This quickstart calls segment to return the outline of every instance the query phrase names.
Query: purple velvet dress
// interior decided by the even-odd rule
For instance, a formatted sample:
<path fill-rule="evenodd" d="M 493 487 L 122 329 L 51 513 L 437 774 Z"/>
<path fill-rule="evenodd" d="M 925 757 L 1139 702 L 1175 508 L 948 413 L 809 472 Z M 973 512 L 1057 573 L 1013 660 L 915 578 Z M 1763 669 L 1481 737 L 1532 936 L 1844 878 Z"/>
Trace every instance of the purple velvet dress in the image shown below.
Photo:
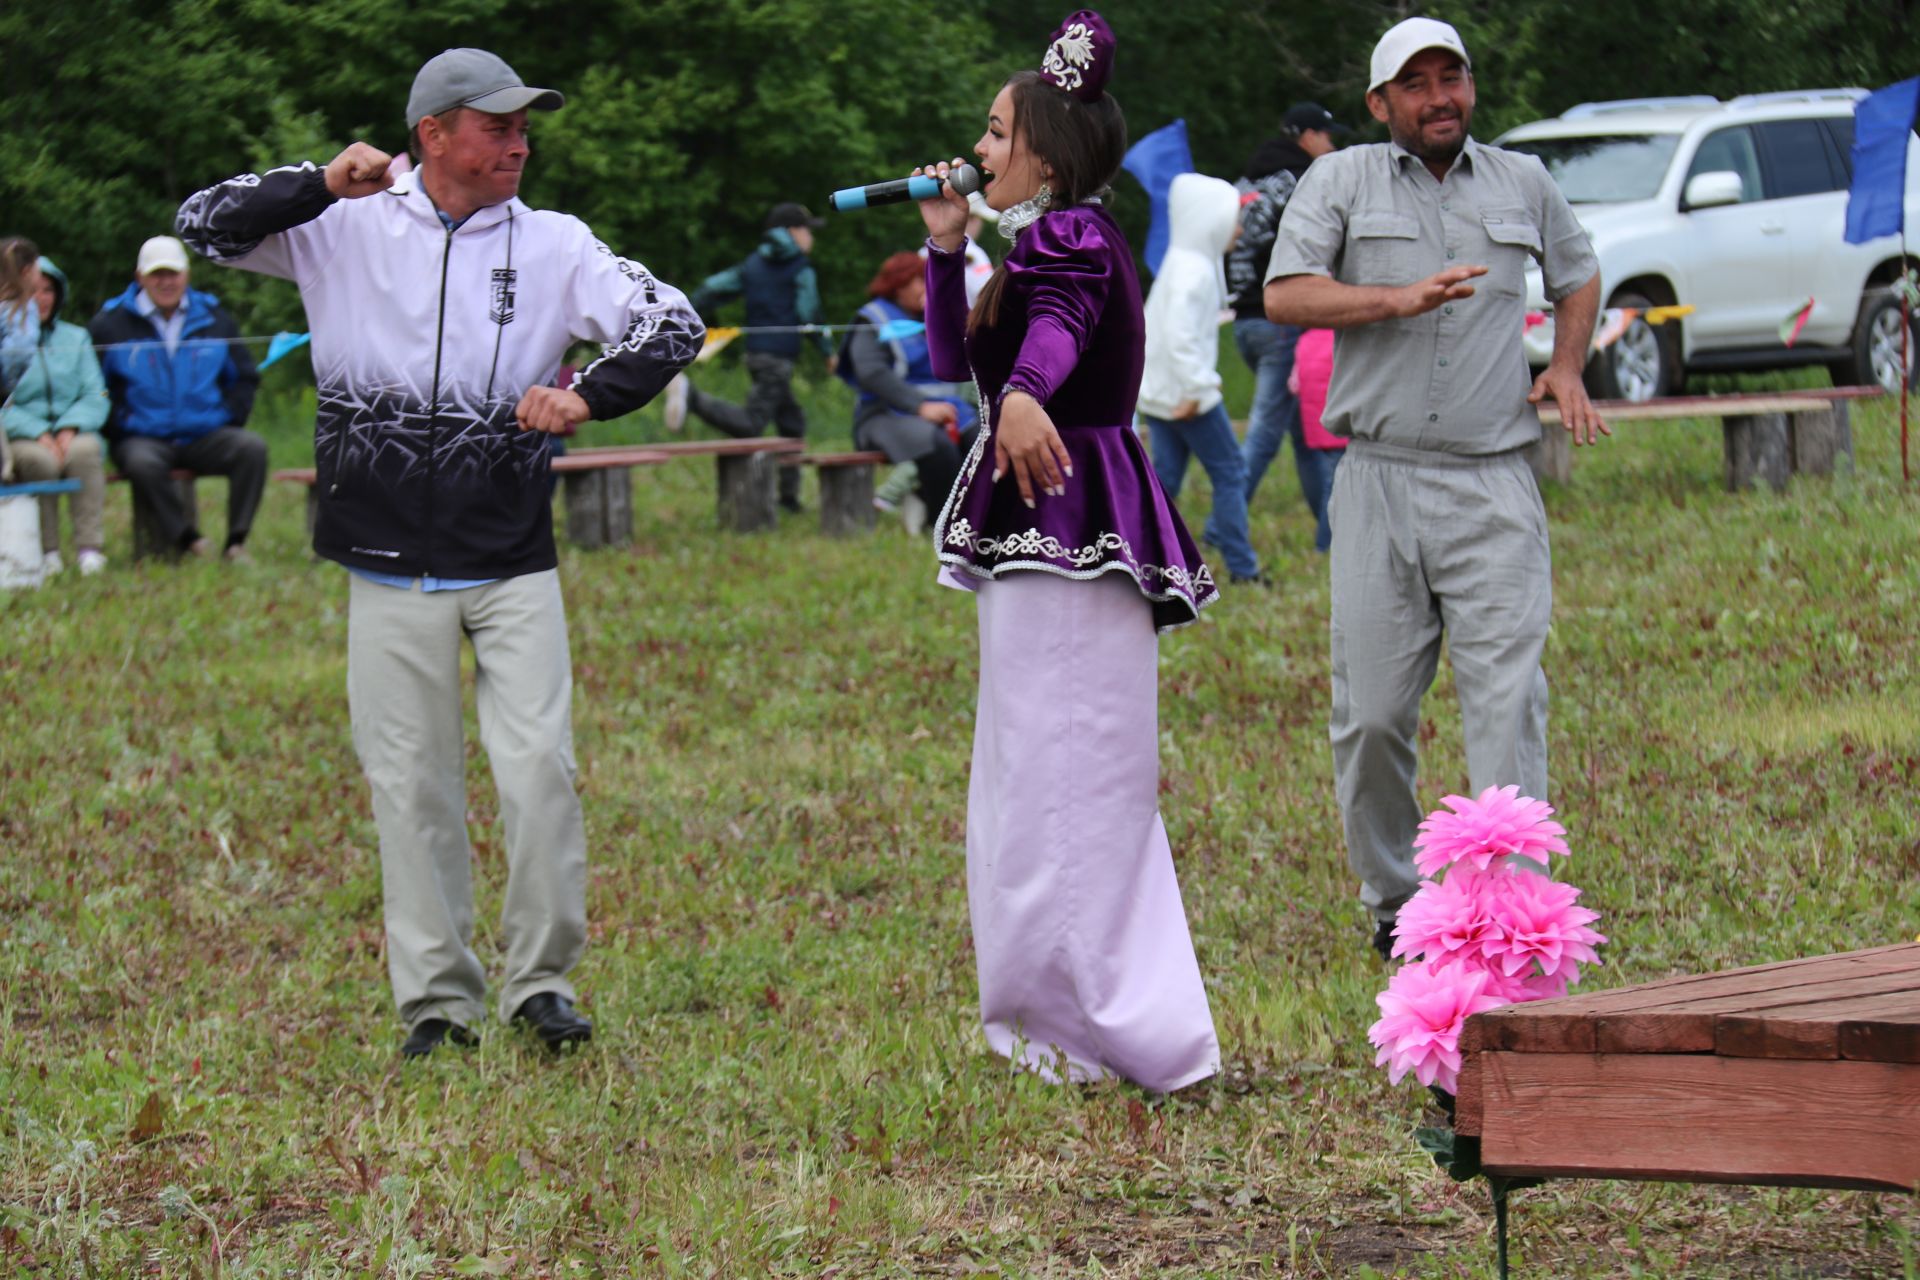
<path fill-rule="evenodd" d="M 1151 605 L 1155 629 L 1162 632 L 1194 622 L 1200 609 L 1218 599 L 1218 589 L 1192 538 L 1162 490 L 1132 424 L 1144 358 L 1144 328 L 1140 290 L 1129 245 L 1112 217 L 1096 203 L 1050 211 L 1022 232 L 1006 260 L 1007 275 L 997 325 L 968 334 L 964 252 L 943 253 L 929 244 L 925 317 L 936 377 L 978 382 L 986 423 L 935 526 L 944 581 L 967 588 L 1010 571 L 1035 570 L 1081 579 L 1124 571 Z M 1073 462 L 1062 498 L 1035 493 L 1036 510 L 1025 507 L 1012 474 L 992 482 L 992 439 L 1006 392 L 1023 389 L 1046 408 Z"/>

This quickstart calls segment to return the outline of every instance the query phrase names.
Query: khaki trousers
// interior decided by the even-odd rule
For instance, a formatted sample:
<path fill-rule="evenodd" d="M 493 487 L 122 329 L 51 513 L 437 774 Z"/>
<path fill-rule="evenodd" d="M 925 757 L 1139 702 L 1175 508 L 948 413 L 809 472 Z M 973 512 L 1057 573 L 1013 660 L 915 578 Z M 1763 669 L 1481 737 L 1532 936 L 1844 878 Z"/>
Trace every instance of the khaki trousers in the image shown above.
<path fill-rule="evenodd" d="M 497 1013 L 504 1021 L 532 994 L 574 996 L 566 976 L 581 956 L 585 938 L 586 847 L 571 739 L 571 676 L 567 633 L 557 571 L 550 570 L 456 591 L 402 589 L 351 576 L 348 686 L 354 744 L 369 783 L 380 844 L 389 973 L 399 1013 L 408 1027 L 433 1016 L 472 1027 L 485 1017 L 486 972 L 472 949 L 472 853 L 466 825 L 460 649 L 463 636 L 474 646 L 479 729 L 498 791 L 509 869 L 501 924 L 507 954 Z"/>
<path fill-rule="evenodd" d="M 1529 466 L 1519 452 L 1478 458 L 1441 455 L 1354 442 L 1335 475 L 1331 503 L 1332 749 L 1350 864 L 1362 883 L 1362 900 L 1378 920 L 1391 920 L 1419 885 L 1411 850 L 1424 809 L 1438 808 L 1438 792 L 1421 801 L 1416 789 L 1420 703 L 1436 674 L 1443 633 L 1459 695 L 1471 792 L 1517 783 L 1522 794 L 1547 800 L 1547 682 L 1540 663 L 1552 612 L 1551 564 L 1545 513 Z"/>
<path fill-rule="evenodd" d="M 64 465 L 36 441 L 16 440 L 9 442 L 17 477 L 21 481 L 48 481 L 66 478 L 81 480 L 82 488 L 70 496 L 76 549 L 104 549 L 103 519 L 105 482 L 104 453 L 99 434 L 84 431 L 71 437 Z M 40 498 L 41 543 L 43 552 L 60 551 L 57 493 Z"/>

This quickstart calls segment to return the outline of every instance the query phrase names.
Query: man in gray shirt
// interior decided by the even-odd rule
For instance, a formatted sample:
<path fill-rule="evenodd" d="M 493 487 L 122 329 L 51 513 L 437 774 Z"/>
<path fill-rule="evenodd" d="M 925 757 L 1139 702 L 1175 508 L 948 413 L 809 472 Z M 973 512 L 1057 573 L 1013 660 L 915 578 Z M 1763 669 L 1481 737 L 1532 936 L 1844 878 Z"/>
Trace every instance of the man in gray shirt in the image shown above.
<path fill-rule="evenodd" d="M 1551 613 L 1551 569 L 1545 513 L 1524 451 L 1540 438 L 1537 403 L 1553 397 L 1576 445 L 1607 433 L 1581 383 L 1600 292 L 1597 262 L 1582 226 L 1537 159 L 1480 145 L 1468 135 L 1476 93 L 1467 51 L 1451 25 L 1413 17 L 1389 30 L 1374 48 L 1368 104 L 1393 141 L 1343 150 L 1311 166 L 1288 203 L 1265 279 L 1266 314 L 1276 323 L 1336 329 L 1336 358 L 1324 425 L 1353 442 L 1334 482 L 1331 561 L 1332 746 L 1349 856 L 1375 921 L 1374 945 L 1387 956 L 1397 911 L 1419 886 L 1410 851 L 1422 815 L 1415 788 L 1419 705 L 1434 676 L 1444 632 L 1459 690 L 1472 790 L 1517 784 L 1523 794 L 1546 799 L 1546 681 L 1540 662 Z M 1522 341 L 1528 259 L 1539 262 L 1557 327 L 1552 362 L 1529 389 Z"/>

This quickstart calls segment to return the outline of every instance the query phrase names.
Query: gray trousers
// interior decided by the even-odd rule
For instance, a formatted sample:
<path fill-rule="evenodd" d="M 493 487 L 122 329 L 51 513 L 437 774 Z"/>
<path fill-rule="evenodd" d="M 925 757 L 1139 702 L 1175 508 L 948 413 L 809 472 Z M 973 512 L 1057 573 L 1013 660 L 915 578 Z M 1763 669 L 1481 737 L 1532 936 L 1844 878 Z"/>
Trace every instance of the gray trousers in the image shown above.
<path fill-rule="evenodd" d="M 486 971 L 472 949 L 472 856 L 466 821 L 460 649 L 463 635 L 474 645 L 479 729 L 498 791 L 508 869 L 502 925 L 507 957 L 498 1010 L 505 1020 L 530 996 L 548 991 L 572 998 L 567 975 L 579 959 L 585 942 L 586 847 L 571 738 L 568 640 L 557 571 L 549 570 L 463 590 L 426 593 L 350 577 L 348 686 L 354 744 L 370 786 L 380 846 L 389 973 L 400 1015 L 409 1027 L 433 1016 L 471 1027 L 485 1017 Z"/>
<path fill-rule="evenodd" d="M 1378 920 L 1391 920 L 1419 885 L 1410 850 L 1424 811 L 1415 790 L 1420 702 L 1434 679 L 1444 633 L 1459 694 L 1471 790 L 1517 784 L 1522 794 L 1547 800 L 1547 683 L 1540 663 L 1551 615 L 1551 566 L 1545 513 L 1528 463 L 1517 453 L 1470 459 L 1354 442 L 1333 485 L 1331 562 L 1332 750 L 1350 864 L 1362 883 L 1362 900 Z"/>
<path fill-rule="evenodd" d="M 188 512 L 169 476 L 173 468 L 185 468 L 202 475 L 218 474 L 228 476 L 228 547 L 244 543 L 264 492 L 268 474 L 268 448 L 263 438 L 241 427 L 223 427 L 179 445 L 152 437 L 124 434 L 110 445 L 113 461 L 152 509 L 168 545 L 182 550 L 201 532 L 191 524 Z"/>

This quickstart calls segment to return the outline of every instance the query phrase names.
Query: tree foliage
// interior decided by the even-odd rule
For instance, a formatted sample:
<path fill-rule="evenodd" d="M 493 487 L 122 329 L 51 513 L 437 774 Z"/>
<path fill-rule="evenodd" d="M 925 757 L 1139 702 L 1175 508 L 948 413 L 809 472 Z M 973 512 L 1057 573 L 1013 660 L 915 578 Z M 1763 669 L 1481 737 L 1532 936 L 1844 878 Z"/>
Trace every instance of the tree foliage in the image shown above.
<path fill-rule="evenodd" d="M 1060 11 L 1021 0 L 966 0 L 945 8 L 888 0 L 609 0 L 586 11 L 554 0 L 162 0 L 77 6 L 57 0 L 12 0 L 0 8 L 0 70 L 9 104 L 0 137 L 0 231 L 29 234 L 69 270 L 81 314 L 124 286 L 138 242 L 166 228 L 181 197 L 238 171 L 329 156 L 350 138 L 401 149 L 405 96 L 418 63 L 442 48 L 469 43 L 501 52 L 528 81 L 565 91 L 567 108 L 538 118 L 525 198 L 583 216 L 607 242 L 683 286 L 738 260 L 756 240 L 765 208 L 783 198 L 821 209 L 827 190 L 970 149 L 999 80 L 1035 60 Z M 1114 0 L 1101 6 L 1122 40 L 1114 91 L 1136 136 L 1184 117 L 1202 170 L 1231 177 L 1292 100 L 1314 98 L 1377 138 L 1363 103 L 1370 46 L 1389 23 L 1420 11 L 1457 23 L 1476 57 L 1479 137 L 1589 99 L 1856 84 L 1872 87 L 1920 72 L 1920 15 L 1913 0 L 1701 0 L 1665 8 L 1586 0 L 1181 0 Z M 832 313 L 851 311 L 878 259 L 919 239 L 913 211 L 902 207 L 832 221 L 815 253 Z M 250 332 L 298 322 L 298 297 L 285 285 L 202 271 L 198 283 L 228 297 Z M 1146 203 L 1123 177 L 1114 209 L 1130 229 L 1143 229 Z"/>

